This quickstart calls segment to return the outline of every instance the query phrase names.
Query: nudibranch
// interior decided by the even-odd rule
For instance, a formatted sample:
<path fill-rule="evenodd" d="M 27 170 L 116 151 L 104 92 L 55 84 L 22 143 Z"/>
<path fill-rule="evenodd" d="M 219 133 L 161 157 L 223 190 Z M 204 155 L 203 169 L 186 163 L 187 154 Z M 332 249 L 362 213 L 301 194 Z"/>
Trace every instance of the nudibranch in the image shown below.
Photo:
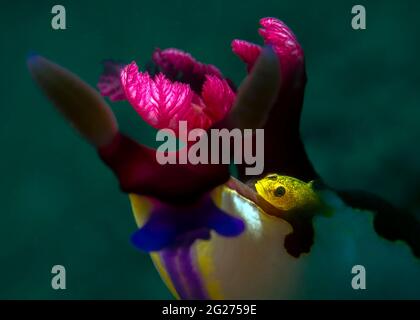
<path fill-rule="evenodd" d="M 395 208 L 383 200 L 366 192 L 337 190 L 329 186 L 318 176 L 305 151 L 298 131 L 306 81 L 305 64 L 303 50 L 292 31 L 280 19 L 262 18 L 259 32 L 265 42 L 263 47 L 240 39 L 232 42 L 232 50 L 246 65 L 249 74 L 238 88 L 214 66 L 199 62 L 189 54 L 177 49 L 154 50 L 152 61 L 145 70 L 140 72 L 136 62 L 124 63 L 107 60 L 98 84 L 100 94 L 72 73 L 40 56 L 32 55 L 28 60 L 29 68 L 35 80 L 50 99 L 86 140 L 96 148 L 100 157 L 116 175 L 122 190 L 129 195 L 138 229 L 132 236 L 132 242 L 139 249 L 149 252 L 163 280 L 175 297 L 183 299 L 323 299 L 420 298 L 420 224 L 413 215 Z M 256 177 L 247 177 L 242 165 L 238 165 L 238 179 L 230 176 L 228 164 L 184 164 L 160 165 L 156 160 L 156 150 L 144 146 L 120 132 L 113 113 L 102 96 L 106 96 L 112 101 L 127 100 L 144 120 L 156 129 L 179 129 L 180 121 L 188 121 L 187 131 L 197 128 L 207 130 L 214 128 L 265 129 L 264 173 Z M 366 272 L 366 288 L 357 290 L 352 285 L 352 267 L 362 265 Z M 185 149 L 192 147 L 186 142 Z"/>

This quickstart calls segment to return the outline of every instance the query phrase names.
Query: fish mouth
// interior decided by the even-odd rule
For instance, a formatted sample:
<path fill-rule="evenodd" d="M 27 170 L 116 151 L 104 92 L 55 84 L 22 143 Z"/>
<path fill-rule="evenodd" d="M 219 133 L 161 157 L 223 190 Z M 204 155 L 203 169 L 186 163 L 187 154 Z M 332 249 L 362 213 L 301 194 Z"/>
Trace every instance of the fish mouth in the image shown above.
<path fill-rule="evenodd" d="M 258 181 L 254 183 L 254 187 L 256 191 L 257 191 L 260 196 L 264 195 L 262 194 L 265 193 L 265 189 L 263 185 L 262 186 L 261 182 Z M 264 192 L 261 192 L 262 191 Z"/>
<path fill-rule="evenodd" d="M 263 184 L 259 181 L 257 181 L 254 185 L 255 189 L 259 195 L 263 197 L 264 198 L 266 198 L 267 194 L 267 191 L 264 185 L 265 184 Z"/>

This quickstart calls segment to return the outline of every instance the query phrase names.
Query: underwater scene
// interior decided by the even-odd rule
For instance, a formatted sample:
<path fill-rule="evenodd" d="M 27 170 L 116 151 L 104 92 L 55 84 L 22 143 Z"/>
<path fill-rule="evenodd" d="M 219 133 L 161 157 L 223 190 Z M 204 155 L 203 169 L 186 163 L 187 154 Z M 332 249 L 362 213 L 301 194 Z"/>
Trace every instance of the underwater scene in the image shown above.
<path fill-rule="evenodd" d="M 0 137 L 1 147 L 0 300 L 43 300 L 132 300 L 420 300 L 420 63 L 418 59 L 419 1 L 331 1 L 277 0 L 93 1 L 20 1 L 1 4 L 3 76 L 1 80 Z"/>

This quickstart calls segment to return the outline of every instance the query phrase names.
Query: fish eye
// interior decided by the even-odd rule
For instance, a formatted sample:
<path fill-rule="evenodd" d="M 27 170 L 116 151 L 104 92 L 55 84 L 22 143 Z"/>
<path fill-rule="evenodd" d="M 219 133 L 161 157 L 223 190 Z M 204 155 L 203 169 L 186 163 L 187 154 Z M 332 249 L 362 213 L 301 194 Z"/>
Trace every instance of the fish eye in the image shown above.
<path fill-rule="evenodd" d="M 286 189 L 282 186 L 277 187 L 274 191 L 274 195 L 277 197 L 280 197 L 284 195 L 286 193 Z"/>
<path fill-rule="evenodd" d="M 276 181 L 277 179 L 277 175 L 270 175 L 268 176 L 267 177 L 268 180 Z"/>

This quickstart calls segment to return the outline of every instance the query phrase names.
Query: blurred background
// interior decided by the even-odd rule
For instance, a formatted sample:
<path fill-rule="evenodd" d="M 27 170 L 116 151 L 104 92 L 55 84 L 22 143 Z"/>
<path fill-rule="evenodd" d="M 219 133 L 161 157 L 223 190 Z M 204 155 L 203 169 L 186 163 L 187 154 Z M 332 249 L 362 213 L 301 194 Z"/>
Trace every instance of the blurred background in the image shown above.
<path fill-rule="evenodd" d="M 244 65 L 230 52 L 231 39 L 239 38 L 261 43 L 257 31 L 259 18 L 267 16 L 275 16 L 285 21 L 295 32 L 306 53 L 308 80 L 301 129 L 307 150 L 316 168 L 329 184 L 337 187 L 366 189 L 381 195 L 396 205 L 418 210 L 420 203 L 420 140 L 419 43 L 418 38 L 420 6 L 419 1 L 333 1 L 267 0 L 203 1 L 194 0 L 174 1 L 20 1 L 2 3 L 0 32 L 2 71 L 0 78 L 0 141 L 2 148 L 0 162 L 0 299 L 144 299 L 171 298 L 147 255 L 136 250 L 128 240 L 136 228 L 127 196 L 119 191 L 116 180 L 94 152 L 57 113 L 31 80 L 25 61 L 28 52 L 35 51 L 73 71 L 92 85 L 96 85 L 103 59 L 113 58 L 128 62 L 135 59 L 141 66 L 147 62 L 155 48 L 177 47 L 189 52 L 201 61 L 214 64 L 239 85 L 245 74 Z M 154 140 L 154 134 L 125 102 L 111 104 L 124 131 L 144 142 Z M 364 5 L 367 12 L 367 30 L 356 31 L 351 28 L 351 7 L 356 4 Z M 53 290 L 50 285 L 52 265 L 63 264 L 67 271 L 67 290 Z M 56 4 L 64 5 L 67 13 L 67 30 L 51 29 L 51 8 Z"/>

